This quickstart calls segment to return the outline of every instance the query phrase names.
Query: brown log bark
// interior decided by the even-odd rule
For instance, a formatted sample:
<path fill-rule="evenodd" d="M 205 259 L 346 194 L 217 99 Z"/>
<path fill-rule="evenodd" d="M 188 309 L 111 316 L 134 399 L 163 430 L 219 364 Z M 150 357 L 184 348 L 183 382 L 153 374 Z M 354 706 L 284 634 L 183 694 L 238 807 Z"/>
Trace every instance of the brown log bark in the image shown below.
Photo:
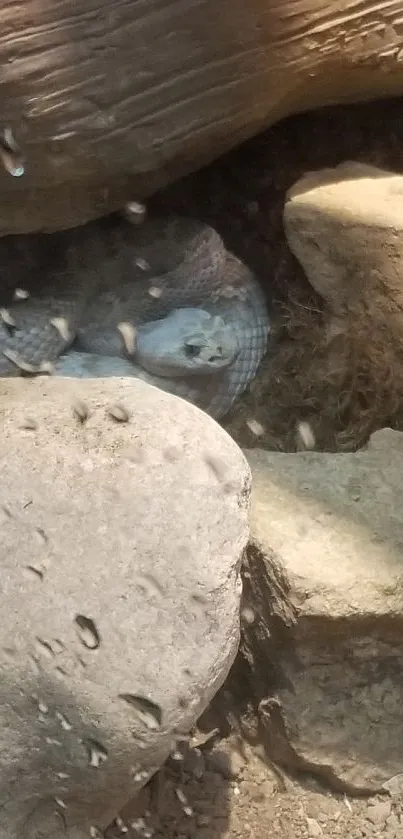
<path fill-rule="evenodd" d="M 17 179 L 0 166 L 0 233 L 67 227 L 116 209 L 127 199 L 144 197 L 176 178 L 203 165 L 284 116 L 318 106 L 395 95 L 403 92 L 403 0 L 214 0 L 22 0 L 7 0 L 0 9 L 0 135 L 10 127 L 25 159 L 25 174 Z"/>

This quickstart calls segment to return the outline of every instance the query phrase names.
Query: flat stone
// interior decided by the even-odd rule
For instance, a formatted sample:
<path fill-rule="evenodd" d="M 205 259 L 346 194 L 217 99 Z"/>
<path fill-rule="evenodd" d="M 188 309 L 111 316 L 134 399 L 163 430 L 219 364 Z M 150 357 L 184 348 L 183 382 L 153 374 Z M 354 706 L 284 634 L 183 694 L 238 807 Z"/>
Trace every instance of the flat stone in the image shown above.
<path fill-rule="evenodd" d="M 403 367 L 401 350 L 403 337 L 403 175 L 355 162 L 348 162 L 333 168 L 311 173 L 300 179 L 289 191 L 284 209 L 284 227 L 290 248 L 301 264 L 310 283 L 324 300 L 325 330 L 322 352 L 323 378 L 340 392 L 341 405 L 350 404 L 350 413 L 355 411 L 357 429 L 361 415 L 363 425 L 372 430 L 397 412 L 403 389 Z"/>
<path fill-rule="evenodd" d="M 357 305 L 375 292 L 385 299 L 389 287 L 392 294 L 400 299 L 403 295 L 403 287 L 400 279 L 403 265 L 403 175 L 352 161 L 304 175 L 288 192 L 284 208 L 284 226 L 290 248 L 301 263 L 311 283 L 336 312 L 342 311 L 345 306 Z"/>
<path fill-rule="evenodd" d="M 367 448 L 354 454 L 331 454 L 311 452 L 284 454 L 254 450 L 246 453 L 252 472 L 253 484 L 247 594 L 256 607 L 256 621 L 244 628 L 244 644 L 251 649 L 247 660 L 260 661 L 258 691 L 269 698 L 261 703 L 261 718 L 270 733 L 274 759 L 290 768 L 313 771 L 338 788 L 353 792 L 380 790 L 383 783 L 402 772 L 401 744 L 397 735 L 403 724 L 403 705 L 401 640 L 403 627 L 403 526 L 402 491 L 403 434 L 386 429 L 373 435 Z M 270 689 L 263 684 L 264 656 L 274 663 L 282 686 L 270 700 Z"/>
<path fill-rule="evenodd" d="M 91 827 L 104 828 L 164 762 L 179 734 L 189 731 L 225 678 L 237 651 L 239 634 L 240 566 L 248 535 L 250 472 L 246 461 L 236 444 L 213 420 L 190 404 L 134 379 L 78 381 L 42 378 L 1 380 L 1 428 L 0 555 L 2 569 L 0 647 L 0 835 L 18 839 L 52 836 L 63 828 L 63 837 L 88 837 Z"/>

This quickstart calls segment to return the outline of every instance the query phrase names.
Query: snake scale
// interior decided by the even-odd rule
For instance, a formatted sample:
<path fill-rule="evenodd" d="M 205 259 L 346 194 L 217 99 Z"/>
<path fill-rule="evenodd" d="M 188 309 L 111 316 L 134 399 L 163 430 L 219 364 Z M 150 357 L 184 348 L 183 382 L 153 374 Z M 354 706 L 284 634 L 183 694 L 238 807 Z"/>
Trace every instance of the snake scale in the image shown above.
<path fill-rule="evenodd" d="M 216 418 L 222 417 L 254 377 L 267 346 L 269 322 L 264 295 L 255 277 L 243 263 L 227 250 L 221 237 L 212 227 L 192 219 L 173 216 L 148 220 L 138 227 L 121 218 L 109 223 L 91 223 L 81 228 L 49 236 L 33 237 L 19 237 L 18 252 L 31 248 L 27 239 L 34 243 L 29 256 L 12 278 L 12 267 L 0 276 L 0 293 L 4 291 L 0 316 L 0 377 L 52 372 L 61 377 L 134 376 L 191 401 Z"/>

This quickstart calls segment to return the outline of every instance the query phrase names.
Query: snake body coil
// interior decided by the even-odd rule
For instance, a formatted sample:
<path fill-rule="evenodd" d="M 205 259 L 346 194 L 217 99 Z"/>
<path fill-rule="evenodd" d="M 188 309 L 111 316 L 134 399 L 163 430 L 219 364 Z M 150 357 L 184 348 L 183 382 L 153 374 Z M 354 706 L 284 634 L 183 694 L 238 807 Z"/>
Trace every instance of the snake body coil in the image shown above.
<path fill-rule="evenodd" d="M 29 296 L 13 300 L 0 311 L 0 377 L 47 372 L 52 364 L 56 375 L 78 377 L 135 376 L 193 402 L 216 418 L 223 416 L 254 377 L 266 349 L 269 324 L 265 299 L 258 283 L 247 267 L 227 250 L 217 231 L 195 220 L 173 217 L 165 220 L 154 219 L 137 228 L 122 220 L 110 225 L 92 224 L 78 230 L 40 237 L 48 248 L 53 244 L 54 254 L 42 263 L 40 282 L 32 283 L 32 271 L 18 276 L 18 284 L 29 289 Z"/>

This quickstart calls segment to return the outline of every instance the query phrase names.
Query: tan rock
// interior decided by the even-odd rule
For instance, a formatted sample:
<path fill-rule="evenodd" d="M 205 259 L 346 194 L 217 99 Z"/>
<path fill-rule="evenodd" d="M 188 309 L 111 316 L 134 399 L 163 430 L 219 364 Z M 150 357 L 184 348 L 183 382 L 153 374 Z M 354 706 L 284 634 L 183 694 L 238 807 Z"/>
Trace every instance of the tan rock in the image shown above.
<path fill-rule="evenodd" d="M 303 178 L 289 191 L 284 210 L 284 224 L 289 246 L 301 264 L 311 284 L 326 302 L 325 310 L 326 322 L 320 373 L 340 394 L 341 414 L 347 402 L 358 439 L 363 428 L 363 443 L 367 437 L 365 432 L 388 423 L 398 412 L 403 388 L 403 176 L 358 163 L 346 163 L 335 168 L 312 173 Z"/>
<path fill-rule="evenodd" d="M 244 653 L 249 661 L 260 662 L 255 686 L 262 697 L 260 716 L 275 760 L 291 769 L 304 769 L 317 774 L 337 788 L 349 791 L 379 790 L 384 782 L 402 771 L 401 744 L 396 734 L 403 725 L 402 653 L 401 644 L 403 625 L 403 531 L 402 490 L 403 434 L 386 430 L 374 434 L 367 449 L 354 454 L 320 454 L 313 452 L 282 454 L 255 450 L 247 452 L 253 479 L 249 573 L 245 594 L 256 607 L 256 621 L 244 629 Z M 269 681 L 264 688 L 264 657 L 277 669 L 279 689 L 271 697 Z"/>
<path fill-rule="evenodd" d="M 214 421 L 188 403 L 133 379 L 85 381 L 46 379 L 1 381 L 0 440 L 1 483 L 0 494 L 2 583 L 0 590 L 0 837 L 27 839 L 58 834 L 64 823 L 67 839 L 90 835 L 91 825 L 103 829 L 165 760 L 179 732 L 186 733 L 222 683 L 237 651 L 239 629 L 240 565 L 248 534 L 250 475 L 247 463 L 235 443 Z M 125 410 L 125 421 L 116 421 L 114 404 Z"/>
<path fill-rule="evenodd" d="M 289 246 L 302 265 L 309 280 L 318 293 L 325 299 L 333 313 L 343 315 L 349 310 L 360 314 L 369 306 L 372 315 L 379 319 L 399 314 L 403 300 L 403 176 L 360 163 L 348 162 L 334 168 L 311 173 L 302 178 L 289 190 L 284 209 L 284 224 Z"/>

